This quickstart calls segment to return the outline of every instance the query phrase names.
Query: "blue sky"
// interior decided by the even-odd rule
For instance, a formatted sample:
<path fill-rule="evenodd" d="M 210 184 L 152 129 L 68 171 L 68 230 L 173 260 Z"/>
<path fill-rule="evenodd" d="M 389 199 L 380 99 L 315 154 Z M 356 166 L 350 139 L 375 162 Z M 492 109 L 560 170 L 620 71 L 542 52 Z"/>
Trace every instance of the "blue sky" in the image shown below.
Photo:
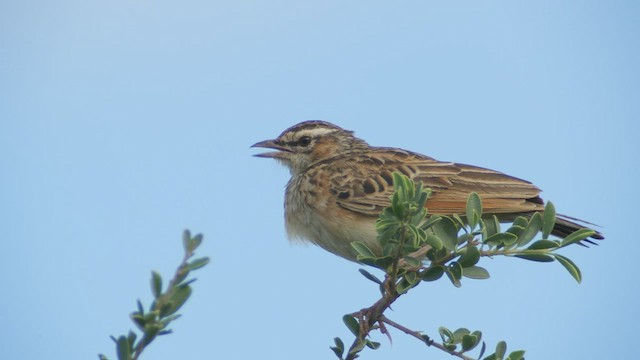
<path fill-rule="evenodd" d="M 511 259 L 485 259 L 493 278 L 486 281 L 465 281 L 459 290 L 444 281 L 425 284 L 397 302 L 389 318 L 436 336 L 438 326 L 479 328 L 490 345 L 504 338 L 512 349 L 525 348 L 530 359 L 634 358 L 632 343 L 640 299 L 636 265 L 640 244 L 634 232 L 638 217 L 638 118 L 640 114 L 640 3 L 633 1 L 534 1 L 405 2 L 193 1 L 139 1 L 3 1 L 0 6 L 0 271 L 3 275 L 1 359 L 89 359 L 102 352 L 116 358 L 109 335 L 123 333 L 133 326 L 128 319 L 138 297 L 149 304 L 148 278 L 152 268 L 168 276 L 181 257 L 180 233 L 186 228 L 206 235 L 200 254 L 212 257 L 212 264 L 199 272 L 194 294 L 174 328 L 175 333 L 154 344 L 142 358 L 328 359 L 333 336 L 350 337 L 340 317 L 373 303 L 378 289 L 356 271 L 360 267 L 314 247 L 289 245 L 283 229 L 282 198 L 289 172 L 272 161 L 252 157 L 251 143 L 274 137 L 287 127 L 305 119 L 324 119 L 353 130 L 372 145 L 401 147 L 442 159 L 488 167 L 533 181 L 560 212 L 598 223 L 608 238 L 597 247 L 586 249 L 577 246 L 562 252 L 580 265 L 585 280 L 578 286 L 559 264 L 540 264 Z M 395 331 L 392 346 L 381 335 L 382 350 L 364 352 L 362 359 L 409 358 L 450 359 L 445 355 Z"/>

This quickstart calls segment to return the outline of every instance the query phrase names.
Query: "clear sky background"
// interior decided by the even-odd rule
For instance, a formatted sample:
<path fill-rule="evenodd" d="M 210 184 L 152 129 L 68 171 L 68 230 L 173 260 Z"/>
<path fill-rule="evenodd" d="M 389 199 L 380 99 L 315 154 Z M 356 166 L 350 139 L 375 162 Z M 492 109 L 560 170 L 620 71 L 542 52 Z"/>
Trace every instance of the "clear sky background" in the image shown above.
<path fill-rule="evenodd" d="M 333 336 L 352 339 L 341 321 L 342 315 L 372 304 L 378 288 L 358 274 L 358 266 L 314 247 L 289 245 L 284 232 L 282 202 L 288 171 L 273 161 L 252 157 L 251 143 L 274 137 L 289 126 L 307 119 L 325 119 L 351 130 L 374 145 L 401 147 L 442 159 L 484 166 L 535 182 L 563 213 L 598 223 L 608 239 L 588 250 L 577 246 L 562 252 L 580 265 L 585 280 L 579 286 L 559 264 L 542 264 L 513 259 L 482 260 L 493 276 L 487 281 L 466 280 L 458 290 L 444 280 L 423 285 L 396 303 L 389 318 L 437 337 L 437 326 L 480 328 L 490 346 L 504 338 L 512 349 L 525 348 L 529 359 L 627 359 L 637 357 L 635 346 L 640 300 L 637 261 L 640 250 L 638 197 L 640 88 L 640 2 L 636 1 L 182 1 L 24 1 L 0 2 L 0 269 L 1 359 L 94 359 L 100 351 L 116 359 L 110 336 L 124 333 L 133 326 L 128 317 L 138 298 L 150 304 L 149 275 L 153 268 L 168 277 L 181 258 L 180 236 L 184 228 L 206 235 L 199 255 L 212 257 L 212 263 L 197 274 L 194 294 L 173 328 L 176 332 L 152 345 L 143 359 L 330 359 Z M 377 334 L 383 348 L 363 353 L 362 359 L 452 358 L 395 331 L 393 345 Z"/>

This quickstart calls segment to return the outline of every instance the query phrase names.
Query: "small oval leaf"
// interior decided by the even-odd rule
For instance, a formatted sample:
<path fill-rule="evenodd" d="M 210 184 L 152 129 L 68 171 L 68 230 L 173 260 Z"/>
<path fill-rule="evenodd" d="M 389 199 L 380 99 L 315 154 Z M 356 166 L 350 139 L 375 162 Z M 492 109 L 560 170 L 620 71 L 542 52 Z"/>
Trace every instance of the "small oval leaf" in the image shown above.
<path fill-rule="evenodd" d="M 551 262 L 555 260 L 552 256 L 544 254 L 540 254 L 534 253 L 530 254 L 522 253 L 524 254 L 519 254 L 514 256 L 516 257 L 527 260 L 539 262 Z"/>
<path fill-rule="evenodd" d="M 594 230 L 586 228 L 582 228 L 577 230 L 565 237 L 562 241 L 562 245 L 563 247 L 580 241 L 585 239 L 596 234 Z"/>
<path fill-rule="evenodd" d="M 552 202 L 548 201 L 545 208 L 543 215 L 543 223 L 542 225 L 543 239 L 547 239 L 551 233 L 554 227 L 556 219 L 556 213 L 555 208 Z"/>
<path fill-rule="evenodd" d="M 356 241 L 351 243 L 352 248 L 360 255 L 364 257 L 376 257 L 374 253 L 370 250 L 368 246 L 362 242 Z"/>
<path fill-rule="evenodd" d="M 190 271 L 202 268 L 208 264 L 210 260 L 208 257 L 203 257 L 194 260 L 188 263 L 188 267 Z"/>
<path fill-rule="evenodd" d="M 488 271 L 482 267 L 476 266 L 472 266 L 463 269 L 463 276 L 468 278 L 475 279 L 484 280 L 482 279 L 487 279 L 491 276 L 490 275 Z"/>
<path fill-rule="evenodd" d="M 524 350 L 517 350 L 519 351 L 514 351 L 509 354 L 509 360 L 524 360 L 524 356 L 525 352 Z"/>
<path fill-rule="evenodd" d="M 530 245 L 530 246 L 526 249 L 531 250 L 554 249 L 560 247 L 560 245 L 557 241 L 542 239 L 544 240 L 539 240 Z"/>
<path fill-rule="evenodd" d="M 467 246 L 462 254 L 457 261 L 463 268 L 465 268 L 473 266 L 479 261 L 480 257 L 480 252 L 476 246 Z"/>
<path fill-rule="evenodd" d="M 442 266 L 438 265 L 430 268 L 422 273 L 421 277 L 423 281 L 428 281 L 426 282 L 438 280 L 444 274 L 444 270 Z"/>
<path fill-rule="evenodd" d="M 495 355 L 496 354 L 497 359 L 503 359 L 506 352 L 507 346 L 506 342 L 505 341 L 501 341 L 497 343 Z"/>
<path fill-rule="evenodd" d="M 436 235 L 432 233 L 428 233 L 426 239 L 426 243 L 436 249 L 442 249 L 444 245 L 443 246 L 443 241 Z"/>
<path fill-rule="evenodd" d="M 431 227 L 431 231 L 442 241 L 444 247 L 448 250 L 454 250 L 457 245 L 458 237 L 458 229 L 452 219 L 448 217 L 442 217 L 441 220 L 436 223 Z"/>
<path fill-rule="evenodd" d="M 565 268 L 575 280 L 579 283 L 580 283 L 582 278 L 580 268 L 579 270 L 578 266 L 569 259 L 561 255 L 557 254 L 554 255 L 557 261 L 565 267 Z"/>
<path fill-rule="evenodd" d="M 497 233 L 487 238 L 484 242 L 486 244 L 490 246 L 495 246 L 507 244 L 512 244 L 517 241 L 517 236 L 511 233 L 505 232 L 503 233 Z"/>
<path fill-rule="evenodd" d="M 128 338 L 123 335 L 118 338 L 117 343 L 117 355 L 119 360 L 131 360 L 131 350 Z"/>
<path fill-rule="evenodd" d="M 360 328 L 358 321 L 353 316 L 349 315 L 344 315 L 343 317 L 343 321 L 347 327 L 352 333 L 353 335 L 357 337 L 359 336 Z"/>
<path fill-rule="evenodd" d="M 517 243 L 519 247 L 524 246 L 530 242 L 540 231 L 542 224 L 542 216 L 537 212 L 532 215 L 524 231 L 521 232 L 518 237 L 518 241 Z"/>
<path fill-rule="evenodd" d="M 462 340 L 462 351 L 467 351 L 471 350 L 477 346 L 478 344 L 478 340 L 476 336 L 469 334 L 465 335 L 463 335 Z"/>
<path fill-rule="evenodd" d="M 157 299 L 161 294 L 162 292 L 162 279 L 159 273 L 155 271 L 152 271 L 151 284 L 151 288 L 153 296 Z"/>
<path fill-rule="evenodd" d="M 467 223 L 472 231 L 477 226 L 479 221 L 482 216 L 482 205 L 480 197 L 476 192 L 473 192 L 468 195 L 466 206 L 466 211 Z"/>
<path fill-rule="evenodd" d="M 382 281 L 372 274 L 370 273 L 366 270 L 361 268 L 359 271 L 363 276 L 371 281 L 376 283 L 380 285 L 382 285 Z"/>

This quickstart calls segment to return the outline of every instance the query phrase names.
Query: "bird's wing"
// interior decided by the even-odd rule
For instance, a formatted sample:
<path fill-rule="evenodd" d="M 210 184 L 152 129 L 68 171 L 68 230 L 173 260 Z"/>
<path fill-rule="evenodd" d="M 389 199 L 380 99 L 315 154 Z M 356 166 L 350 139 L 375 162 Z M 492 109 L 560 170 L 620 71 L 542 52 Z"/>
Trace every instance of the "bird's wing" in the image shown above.
<path fill-rule="evenodd" d="M 482 200 L 484 214 L 497 214 L 526 213 L 543 209 L 543 201 L 539 196 L 540 190 L 529 182 L 495 171 L 473 166 L 448 162 L 440 162 L 429 157 L 392 148 L 374 148 L 373 151 L 322 164 L 334 168 L 327 172 L 333 174 L 328 182 L 330 191 L 338 205 L 345 209 L 370 216 L 378 216 L 383 208 L 390 204 L 390 198 L 393 192 L 392 179 L 392 172 L 397 171 L 408 176 L 416 182 L 420 181 L 433 191 L 427 202 L 428 213 L 445 215 L 464 214 L 468 195 L 472 192 L 478 193 Z"/>

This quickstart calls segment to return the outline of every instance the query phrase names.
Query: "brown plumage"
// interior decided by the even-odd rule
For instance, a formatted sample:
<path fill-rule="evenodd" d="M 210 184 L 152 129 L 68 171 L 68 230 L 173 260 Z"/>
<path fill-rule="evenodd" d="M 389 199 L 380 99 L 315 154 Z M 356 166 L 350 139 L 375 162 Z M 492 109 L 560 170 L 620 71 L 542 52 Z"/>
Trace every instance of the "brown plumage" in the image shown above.
<path fill-rule="evenodd" d="M 257 143 L 255 147 L 273 148 L 280 151 L 256 155 L 277 159 L 289 167 L 292 177 L 287 186 L 285 205 L 286 223 L 290 236 L 306 239 L 332 252 L 351 260 L 355 260 L 355 255 L 349 244 L 354 241 L 362 241 L 376 249 L 374 222 L 383 208 L 389 205 L 393 190 L 391 173 L 397 170 L 432 190 L 432 195 L 427 202 L 428 213 L 442 215 L 465 214 L 466 200 L 470 192 L 477 192 L 482 200 L 484 214 L 494 214 L 502 221 L 509 222 L 519 215 L 527 216 L 544 209 L 544 202 L 539 196 L 540 190 L 530 182 L 495 171 L 479 167 L 436 160 L 430 157 L 396 148 L 372 147 L 348 131 L 325 121 L 307 121 L 291 127 L 283 132 L 278 138 Z M 554 235 L 563 237 L 583 227 L 580 220 L 560 215 L 553 231 Z M 602 234 L 596 233 L 592 239 L 603 239 Z"/>

